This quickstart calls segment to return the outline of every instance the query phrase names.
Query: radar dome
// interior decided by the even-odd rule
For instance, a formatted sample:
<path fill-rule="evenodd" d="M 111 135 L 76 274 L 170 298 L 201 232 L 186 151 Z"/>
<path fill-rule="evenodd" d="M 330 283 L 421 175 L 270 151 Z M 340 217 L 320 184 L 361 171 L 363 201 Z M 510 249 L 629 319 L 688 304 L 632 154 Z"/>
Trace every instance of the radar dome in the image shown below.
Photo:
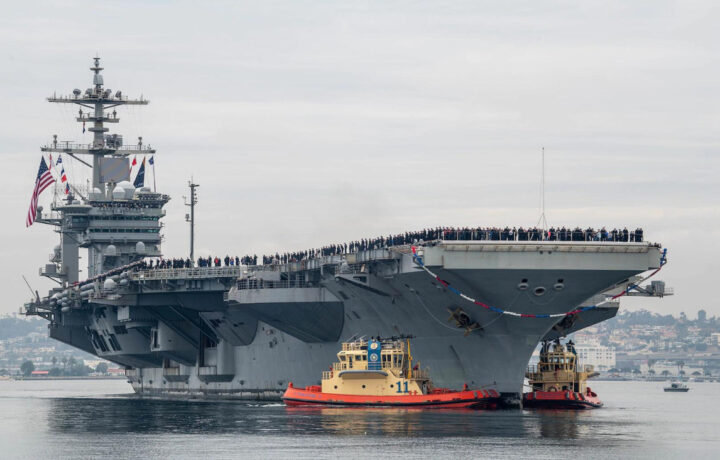
<path fill-rule="evenodd" d="M 116 246 L 111 244 L 106 247 L 104 251 L 104 255 L 109 257 L 113 257 L 117 255 L 117 250 Z"/>
<path fill-rule="evenodd" d="M 126 194 L 124 188 L 118 185 L 113 189 L 112 195 L 114 199 L 124 199 Z"/>
<path fill-rule="evenodd" d="M 134 195 L 135 191 L 135 187 L 128 181 L 122 181 L 117 184 L 117 186 L 121 187 L 124 191 L 124 198 L 127 199 L 132 199 Z"/>
<path fill-rule="evenodd" d="M 135 246 L 135 249 L 136 253 L 141 254 L 145 254 L 146 248 L 144 242 L 140 241 L 138 241 Z"/>
<path fill-rule="evenodd" d="M 103 286 L 103 290 L 109 291 L 112 290 L 116 289 L 117 285 L 115 281 L 110 278 L 109 278 L 104 281 Z"/>
<path fill-rule="evenodd" d="M 103 192 L 98 187 L 94 187 L 92 192 L 90 195 L 90 199 L 93 200 L 101 200 L 103 197 Z"/>

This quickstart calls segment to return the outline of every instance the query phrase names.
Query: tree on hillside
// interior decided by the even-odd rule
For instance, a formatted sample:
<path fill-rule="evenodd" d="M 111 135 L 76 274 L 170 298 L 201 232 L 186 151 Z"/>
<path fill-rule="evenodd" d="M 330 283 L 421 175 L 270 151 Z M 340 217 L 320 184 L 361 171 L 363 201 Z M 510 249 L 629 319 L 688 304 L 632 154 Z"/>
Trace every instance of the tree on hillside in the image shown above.
<path fill-rule="evenodd" d="M 662 376 L 666 377 L 670 375 L 670 372 L 667 370 L 663 370 L 661 374 Z"/>
<path fill-rule="evenodd" d="M 648 372 L 649 375 L 655 375 L 656 373 L 654 369 L 650 369 Z"/>
<path fill-rule="evenodd" d="M 95 371 L 102 374 L 106 374 L 108 370 L 108 366 L 106 363 L 102 362 L 96 366 L 96 367 Z"/>
<path fill-rule="evenodd" d="M 20 369 L 23 374 L 23 375 L 28 376 L 35 370 L 35 368 L 34 364 L 30 361 L 26 361 L 21 364 Z"/>
<path fill-rule="evenodd" d="M 51 361 L 53 365 L 54 368 L 58 361 L 58 360 L 56 356 L 53 356 L 51 360 Z"/>
<path fill-rule="evenodd" d="M 678 360 L 676 363 L 679 371 L 683 374 L 685 373 L 683 371 L 682 373 L 683 366 L 684 368 L 685 362 L 682 360 Z"/>

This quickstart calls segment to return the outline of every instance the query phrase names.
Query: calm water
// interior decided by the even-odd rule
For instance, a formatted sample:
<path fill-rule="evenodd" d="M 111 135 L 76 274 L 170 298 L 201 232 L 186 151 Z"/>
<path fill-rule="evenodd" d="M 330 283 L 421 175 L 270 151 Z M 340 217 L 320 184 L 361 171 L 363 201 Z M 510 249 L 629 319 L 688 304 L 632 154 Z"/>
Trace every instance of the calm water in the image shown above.
<path fill-rule="evenodd" d="M 531 411 L 488 411 L 373 409 L 291 409 L 279 404 L 253 404 L 234 402 L 173 401 L 143 400 L 132 397 L 129 385 L 122 381 L 62 381 L 28 382 L 0 381 L 0 458 L 199 458 L 257 458 L 272 457 L 335 458 L 339 457 L 368 458 L 404 457 L 408 458 L 568 458 L 720 458 L 720 384 L 692 383 L 690 393 L 663 393 L 661 383 L 629 382 L 594 382 L 592 386 L 607 404 L 605 408 L 585 412 Z"/>

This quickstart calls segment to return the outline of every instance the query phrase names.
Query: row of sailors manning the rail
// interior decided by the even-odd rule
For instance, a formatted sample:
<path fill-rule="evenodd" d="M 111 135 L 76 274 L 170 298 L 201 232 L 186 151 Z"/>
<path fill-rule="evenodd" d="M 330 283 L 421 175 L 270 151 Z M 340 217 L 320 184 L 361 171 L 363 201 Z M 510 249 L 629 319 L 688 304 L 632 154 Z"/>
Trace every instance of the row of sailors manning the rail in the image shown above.
<path fill-rule="evenodd" d="M 412 244 L 421 241 L 437 240 L 520 241 L 589 241 L 612 242 L 643 242 L 643 231 L 640 227 L 633 231 L 614 229 L 609 231 L 604 227 L 599 230 L 590 228 L 583 230 L 579 228 L 572 229 L 564 227 L 543 230 L 536 228 L 527 229 L 521 228 L 451 228 L 426 229 L 418 232 L 412 232 L 325 246 L 321 248 L 270 255 L 263 255 L 260 259 L 263 265 L 268 265 L 314 259 L 326 256 L 347 254 L 366 250 L 387 248 L 393 246 Z M 144 262 L 140 267 L 146 269 L 161 268 L 190 268 L 197 267 L 248 266 L 258 265 L 258 255 L 248 255 L 241 257 L 227 255 L 223 258 L 209 256 L 198 258 L 195 265 L 189 258 L 181 259 L 160 259 Z"/>

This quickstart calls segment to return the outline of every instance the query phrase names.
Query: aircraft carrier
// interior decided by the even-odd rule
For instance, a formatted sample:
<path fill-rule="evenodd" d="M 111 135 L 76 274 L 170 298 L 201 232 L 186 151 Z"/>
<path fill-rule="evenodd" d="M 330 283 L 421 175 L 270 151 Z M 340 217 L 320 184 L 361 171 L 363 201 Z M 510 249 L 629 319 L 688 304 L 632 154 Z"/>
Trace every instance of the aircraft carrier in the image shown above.
<path fill-rule="evenodd" d="M 615 316 L 619 305 L 614 297 L 635 287 L 641 274 L 661 268 L 665 255 L 659 244 L 640 241 L 560 241 L 543 236 L 539 240 L 499 239 L 460 239 L 458 232 L 436 234 L 432 239 L 368 246 L 303 260 L 250 265 L 148 268 L 145 261 L 161 257 L 162 209 L 171 197 L 144 186 L 134 187 L 130 182 L 129 157 L 156 153 L 140 139 L 136 145 L 124 145 L 121 135 L 108 133 L 108 127 L 121 121 L 114 107 L 148 104 L 146 99 L 130 99 L 105 87 L 99 58 L 94 58 L 92 87 L 66 96 L 50 96 L 48 102 L 80 106 L 76 121 L 88 125 L 94 140 L 88 145 L 54 140 L 40 150 L 76 158 L 92 170 L 92 183 L 85 194 L 75 189 L 47 209 L 37 208 L 37 222 L 52 226 L 61 239 L 40 275 L 58 280 L 59 286 L 25 304 L 23 312 L 48 319 L 50 337 L 125 367 L 128 380 L 141 395 L 277 399 L 291 380 L 296 386 L 318 384 L 318 377 L 334 359 L 341 343 L 358 337 L 413 335 L 413 355 L 432 371 L 436 385 L 460 389 L 465 382 L 471 387 L 497 390 L 510 404 L 521 400 L 524 372 L 537 342 L 567 334 Z M 80 250 L 87 254 L 87 279 L 79 279 Z M 659 281 L 643 291 L 662 296 L 664 285 Z"/>

